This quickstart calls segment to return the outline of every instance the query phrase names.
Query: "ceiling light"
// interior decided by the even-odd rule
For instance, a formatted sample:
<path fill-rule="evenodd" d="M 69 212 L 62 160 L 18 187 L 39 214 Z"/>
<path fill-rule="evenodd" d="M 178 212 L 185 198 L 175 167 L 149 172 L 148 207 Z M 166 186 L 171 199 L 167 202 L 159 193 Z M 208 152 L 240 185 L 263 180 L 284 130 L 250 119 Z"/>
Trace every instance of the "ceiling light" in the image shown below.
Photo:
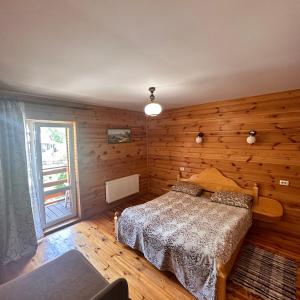
<path fill-rule="evenodd" d="M 144 111 L 146 115 L 153 117 L 159 115 L 161 113 L 162 109 L 161 105 L 158 103 L 156 103 L 154 102 L 155 98 L 154 94 L 153 94 L 155 90 L 155 87 L 150 87 L 149 90 L 151 94 L 150 97 L 150 103 L 145 106 Z"/>

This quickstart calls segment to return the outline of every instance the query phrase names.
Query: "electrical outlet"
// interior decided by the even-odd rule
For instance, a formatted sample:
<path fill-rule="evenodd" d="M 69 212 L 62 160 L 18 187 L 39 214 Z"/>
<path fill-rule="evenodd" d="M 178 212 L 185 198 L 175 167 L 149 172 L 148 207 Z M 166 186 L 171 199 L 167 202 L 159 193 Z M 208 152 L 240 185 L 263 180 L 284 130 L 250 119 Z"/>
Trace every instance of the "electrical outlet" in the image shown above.
<path fill-rule="evenodd" d="M 287 180 L 281 180 L 280 179 L 279 184 L 285 186 L 289 186 L 289 181 Z"/>
<path fill-rule="evenodd" d="M 182 173 L 185 169 L 184 167 L 180 167 L 179 169 Z"/>

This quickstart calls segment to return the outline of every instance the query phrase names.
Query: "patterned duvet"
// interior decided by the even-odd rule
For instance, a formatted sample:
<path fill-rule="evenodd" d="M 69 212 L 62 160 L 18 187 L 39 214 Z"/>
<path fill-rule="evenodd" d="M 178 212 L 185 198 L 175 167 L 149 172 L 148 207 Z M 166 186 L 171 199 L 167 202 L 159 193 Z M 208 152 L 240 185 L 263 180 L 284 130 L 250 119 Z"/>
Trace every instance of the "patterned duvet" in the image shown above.
<path fill-rule="evenodd" d="M 226 263 L 230 258 L 235 248 L 252 224 L 251 210 L 212 202 L 203 197 L 195 197 L 179 192 L 170 192 L 144 204 L 131 207 L 124 210 L 119 219 L 118 226 L 118 240 L 134 249 L 141 251 L 147 259 L 160 270 L 172 272 L 186 289 L 199 299 L 204 300 L 215 299 L 217 272 L 217 262 Z"/>

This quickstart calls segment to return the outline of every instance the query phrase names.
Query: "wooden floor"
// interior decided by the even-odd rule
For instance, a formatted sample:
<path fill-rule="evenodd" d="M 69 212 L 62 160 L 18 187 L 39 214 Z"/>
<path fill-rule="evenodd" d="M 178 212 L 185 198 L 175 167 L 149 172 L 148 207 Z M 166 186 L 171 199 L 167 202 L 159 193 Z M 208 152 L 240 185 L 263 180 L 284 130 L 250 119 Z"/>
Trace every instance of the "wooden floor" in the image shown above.
<path fill-rule="evenodd" d="M 64 201 L 60 201 L 53 204 L 50 204 L 45 206 L 46 224 L 50 222 L 56 221 L 56 220 L 66 216 L 71 215 L 71 210 L 70 206 L 66 207 Z"/>
<path fill-rule="evenodd" d="M 128 281 L 129 285 L 130 296 L 133 300 L 138 299 L 154 299 L 152 300 L 171 299 L 185 300 L 196 299 L 182 287 L 171 273 L 161 272 L 144 259 L 142 255 L 115 241 L 113 233 L 113 211 L 109 211 L 101 215 L 92 219 L 78 223 L 74 225 L 56 232 L 44 238 L 38 248 L 37 253 L 33 258 L 17 263 L 11 264 L 2 271 L 2 282 L 7 281 L 23 273 L 29 272 L 45 262 L 54 259 L 70 249 L 77 249 L 84 254 L 87 258 L 109 282 L 121 277 L 125 277 Z M 268 250 L 291 258 L 297 261 L 299 267 L 300 267 L 300 241 L 283 235 L 273 234 L 260 230 L 251 230 L 246 239 L 246 242 L 250 242 L 260 246 Z M 227 293 L 227 299 L 260 299 L 257 297 L 251 296 L 243 289 L 229 283 Z M 300 299 L 300 268 L 298 267 L 297 290 L 297 299 Z M 142 198 L 138 203 L 146 201 L 150 196 Z M 132 202 L 126 205 L 130 206 L 138 202 Z M 125 207 L 118 207 L 118 211 L 124 209 Z"/>

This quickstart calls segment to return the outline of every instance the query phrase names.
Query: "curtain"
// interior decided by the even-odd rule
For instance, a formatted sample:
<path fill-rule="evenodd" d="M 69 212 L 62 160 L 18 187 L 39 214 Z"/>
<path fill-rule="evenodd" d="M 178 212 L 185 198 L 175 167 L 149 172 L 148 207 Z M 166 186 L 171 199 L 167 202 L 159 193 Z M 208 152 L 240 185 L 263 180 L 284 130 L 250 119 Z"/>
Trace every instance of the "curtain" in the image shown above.
<path fill-rule="evenodd" d="M 36 142 L 36 138 L 34 122 L 28 121 L 26 123 L 26 146 L 27 162 L 28 172 L 29 190 L 31 199 L 31 203 L 35 228 L 36 236 L 39 241 L 44 235 L 42 225 L 40 210 L 44 208 L 41 205 L 42 201 L 39 200 L 42 198 L 39 187 L 39 179 L 38 168 L 36 164 L 37 163 Z"/>
<path fill-rule="evenodd" d="M 25 138 L 24 117 L 21 103 L 17 101 L 9 100 L 5 98 L 0 98 L 0 263 L 5 264 L 25 256 L 34 254 L 37 246 L 37 241 L 34 226 L 28 182 L 25 143 Z"/>

